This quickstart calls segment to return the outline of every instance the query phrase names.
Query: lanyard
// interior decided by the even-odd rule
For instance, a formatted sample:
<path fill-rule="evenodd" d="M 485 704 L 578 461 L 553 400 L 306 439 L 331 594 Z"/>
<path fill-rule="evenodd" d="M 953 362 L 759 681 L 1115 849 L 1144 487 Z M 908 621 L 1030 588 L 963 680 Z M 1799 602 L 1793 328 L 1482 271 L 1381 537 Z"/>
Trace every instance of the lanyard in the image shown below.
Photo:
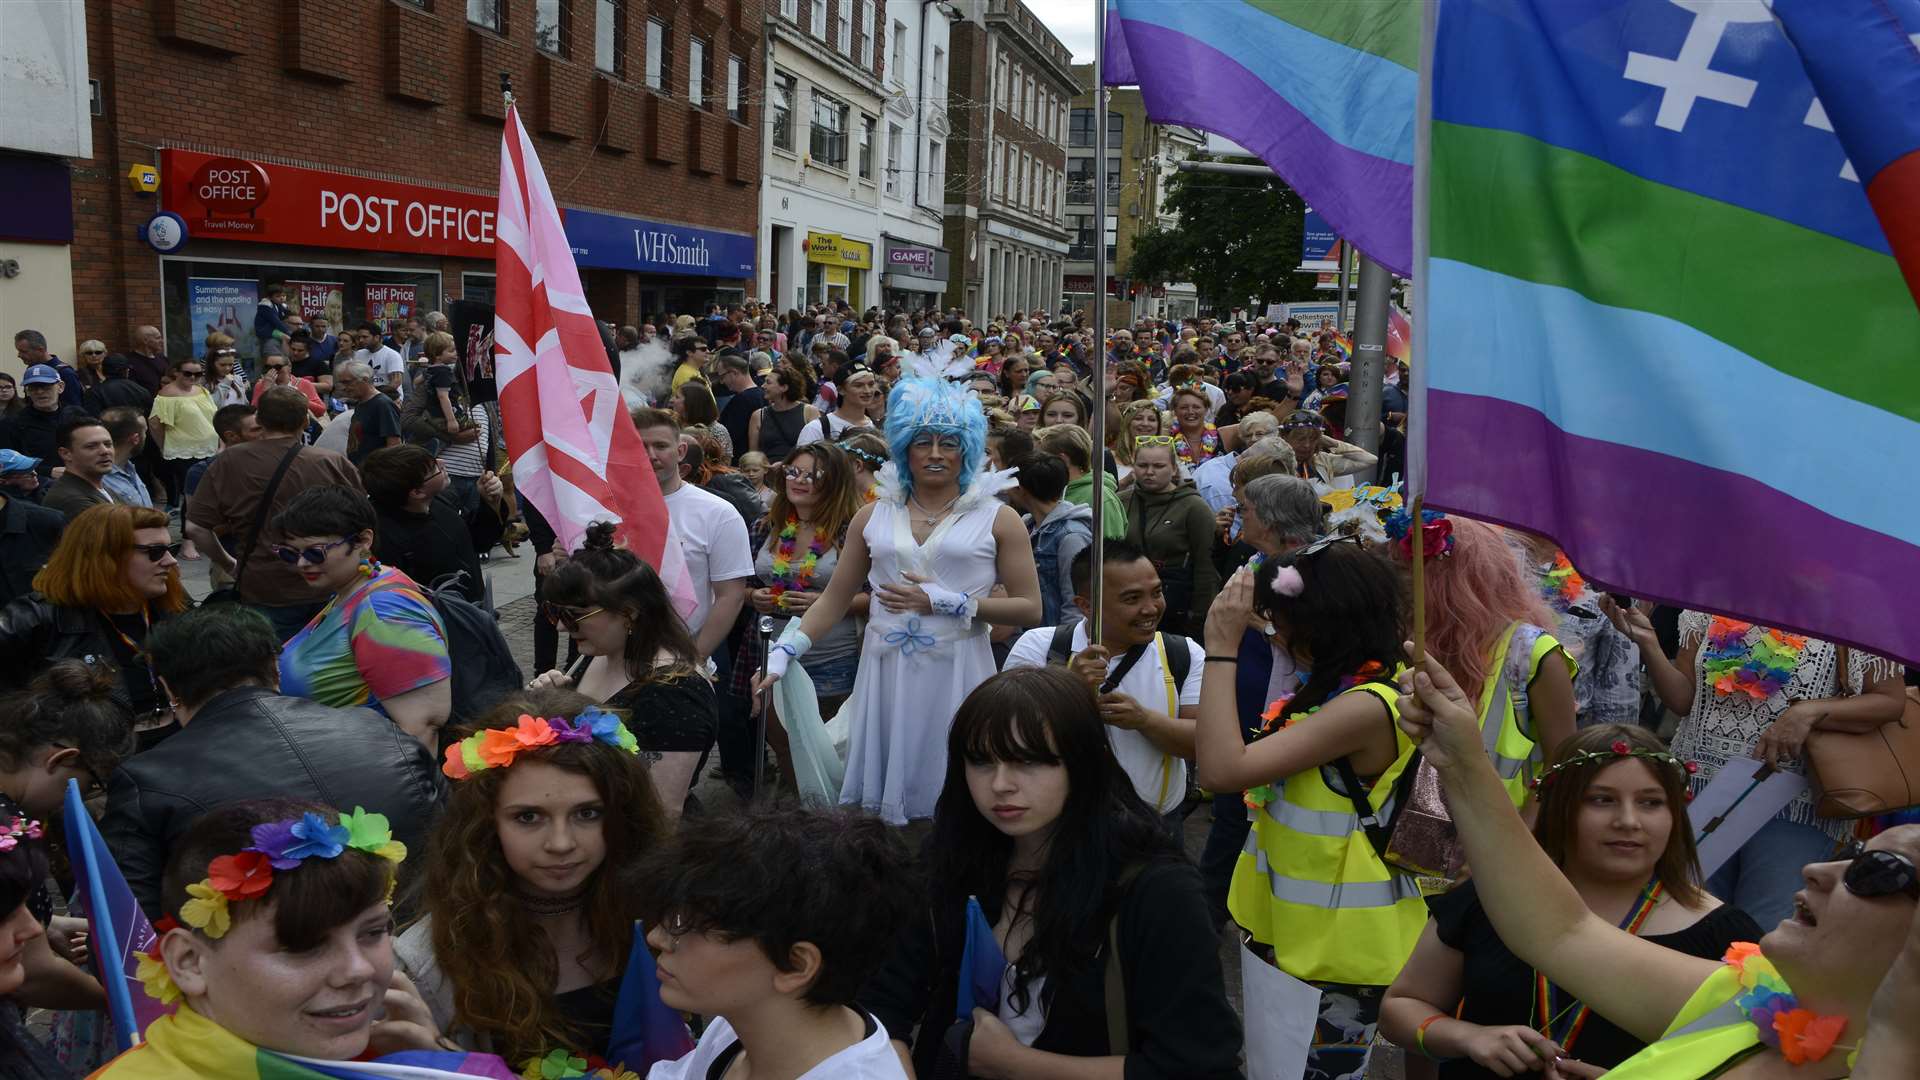
<path fill-rule="evenodd" d="M 136 642 L 127 635 L 110 616 L 102 613 L 102 620 L 129 649 L 132 662 L 140 663 L 144 667 L 152 689 L 157 697 L 161 696 L 157 678 L 152 669 L 151 661 L 144 656 L 143 649 L 144 637 L 151 634 L 151 620 L 149 610 L 144 604 L 140 610 L 144 628 L 142 642 Z"/>
<path fill-rule="evenodd" d="M 1560 1013 L 1561 1018 L 1572 1012 L 1572 1020 L 1556 1035 L 1553 1030 L 1557 1018 L 1551 1011 L 1553 988 L 1544 975 L 1535 969 L 1535 1014 L 1540 1020 L 1540 1033 L 1558 1044 L 1565 1053 L 1571 1054 L 1574 1043 L 1581 1033 L 1590 1013 L 1587 1005 L 1576 1000 Z M 1656 878 L 1642 892 L 1638 901 L 1619 925 L 1622 930 L 1637 936 L 1640 929 L 1658 902 L 1662 891 L 1661 883 Z"/>

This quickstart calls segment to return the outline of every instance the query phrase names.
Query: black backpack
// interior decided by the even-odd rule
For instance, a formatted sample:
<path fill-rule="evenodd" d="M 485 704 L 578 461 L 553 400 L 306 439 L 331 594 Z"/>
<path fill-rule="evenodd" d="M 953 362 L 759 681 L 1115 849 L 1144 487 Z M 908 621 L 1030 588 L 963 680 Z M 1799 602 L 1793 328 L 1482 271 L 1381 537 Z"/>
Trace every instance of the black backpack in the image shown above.
<path fill-rule="evenodd" d="M 1184 686 L 1190 669 L 1191 659 L 1186 636 L 1164 631 L 1163 636 L 1171 676 L 1177 693 Z M 1051 666 L 1064 666 L 1071 657 L 1071 641 L 1077 622 L 1054 627 L 1049 643 L 1047 663 Z M 1131 669 L 1132 661 L 1123 660 L 1121 666 L 1109 675 L 1107 683 L 1115 687 Z M 1133 659 L 1144 654 L 1145 647 Z"/>
<path fill-rule="evenodd" d="M 427 590 L 445 629 L 451 668 L 452 705 L 449 723 L 453 725 L 474 725 L 490 708 L 508 694 L 524 689 L 526 681 L 492 613 L 463 597 L 456 582 Z"/>

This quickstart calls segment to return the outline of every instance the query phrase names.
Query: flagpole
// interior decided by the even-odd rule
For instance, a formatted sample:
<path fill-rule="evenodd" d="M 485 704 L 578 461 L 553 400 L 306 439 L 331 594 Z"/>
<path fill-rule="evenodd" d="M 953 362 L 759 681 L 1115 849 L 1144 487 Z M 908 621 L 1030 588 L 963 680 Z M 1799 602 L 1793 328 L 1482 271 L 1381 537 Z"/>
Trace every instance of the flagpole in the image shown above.
<path fill-rule="evenodd" d="M 1106 397 L 1104 389 L 1107 348 L 1108 261 L 1105 242 L 1107 149 L 1107 92 L 1104 82 L 1107 21 L 1106 0 L 1091 0 L 1095 7 L 1095 50 L 1093 73 L 1095 114 L 1094 223 L 1094 270 L 1093 355 L 1090 360 L 1092 401 L 1089 408 L 1093 479 L 1089 499 L 1092 510 L 1088 636 L 1089 644 L 1100 644 L 1102 622 L 1104 565 L 1105 425 Z"/>

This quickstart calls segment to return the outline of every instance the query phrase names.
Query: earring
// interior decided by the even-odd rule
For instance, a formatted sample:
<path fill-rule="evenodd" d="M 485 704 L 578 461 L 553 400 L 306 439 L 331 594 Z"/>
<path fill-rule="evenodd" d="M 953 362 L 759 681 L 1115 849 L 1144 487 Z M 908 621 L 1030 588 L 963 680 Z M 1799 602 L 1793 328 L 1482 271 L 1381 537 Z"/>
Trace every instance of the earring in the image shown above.
<path fill-rule="evenodd" d="M 371 578 L 382 569 L 380 564 L 370 554 L 362 557 L 359 567 L 360 576 Z"/>

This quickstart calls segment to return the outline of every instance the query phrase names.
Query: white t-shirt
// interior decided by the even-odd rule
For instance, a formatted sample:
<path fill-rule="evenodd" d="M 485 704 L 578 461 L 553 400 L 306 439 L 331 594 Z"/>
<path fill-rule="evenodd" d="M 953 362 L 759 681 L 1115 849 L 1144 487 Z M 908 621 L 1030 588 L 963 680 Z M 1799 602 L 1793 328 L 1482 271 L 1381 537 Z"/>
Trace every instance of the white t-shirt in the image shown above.
<path fill-rule="evenodd" d="M 674 492 L 665 496 L 671 527 L 682 548 L 697 602 L 696 611 L 687 619 L 689 632 L 697 636 L 712 605 L 712 583 L 752 577 L 754 571 L 746 525 L 731 503 L 684 481 Z"/>
<path fill-rule="evenodd" d="M 374 370 L 377 385 L 384 387 L 388 385 L 392 374 L 399 373 L 403 375 L 399 392 L 403 400 L 406 395 L 405 363 L 400 353 L 388 346 L 382 345 L 374 350 L 361 349 L 354 354 L 353 359 L 367 364 Z"/>
<path fill-rule="evenodd" d="M 1164 814 L 1178 807 L 1186 794 L 1187 762 L 1182 758 L 1164 753 L 1141 732 L 1109 726 L 1107 730 L 1114 754 L 1143 800 Z M 1151 644 L 1115 690 L 1131 697 L 1149 711 L 1174 715 L 1182 707 L 1199 705 L 1205 651 L 1189 638 L 1186 643 L 1190 660 L 1184 683 L 1177 688 L 1175 706 L 1169 708 L 1167 684 L 1172 674 L 1161 666 L 1158 649 Z M 1046 666 L 1054 627 L 1041 627 L 1024 632 L 1010 649 L 1004 668 Z M 1070 656 L 1088 647 L 1087 624 L 1083 621 L 1075 626 L 1070 644 Z M 1121 661 L 1118 652 L 1108 660 L 1109 675 Z M 1168 649 L 1179 647 L 1178 639 L 1162 636 Z"/>
<path fill-rule="evenodd" d="M 1226 394 L 1216 385 L 1202 381 L 1199 387 L 1210 400 L 1204 418 L 1209 422 L 1213 421 L 1217 413 L 1227 402 Z M 1170 410 L 1173 393 L 1173 388 L 1169 387 L 1155 399 L 1156 405 L 1164 411 Z"/>
<path fill-rule="evenodd" d="M 906 1074 L 890 1042 L 890 1037 L 884 1026 L 869 1016 L 870 1033 L 861 1041 L 827 1058 L 800 1076 L 797 1080 L 905 1080 Z M 648 1080 L 705 1080 L 722 1055 L 738 1042 L 738 1037 L 724 1017 L 716 1017 L 705 1031 L 695 1049 L 676 1061 L 656 1063 L 648 1073 Z"/>

